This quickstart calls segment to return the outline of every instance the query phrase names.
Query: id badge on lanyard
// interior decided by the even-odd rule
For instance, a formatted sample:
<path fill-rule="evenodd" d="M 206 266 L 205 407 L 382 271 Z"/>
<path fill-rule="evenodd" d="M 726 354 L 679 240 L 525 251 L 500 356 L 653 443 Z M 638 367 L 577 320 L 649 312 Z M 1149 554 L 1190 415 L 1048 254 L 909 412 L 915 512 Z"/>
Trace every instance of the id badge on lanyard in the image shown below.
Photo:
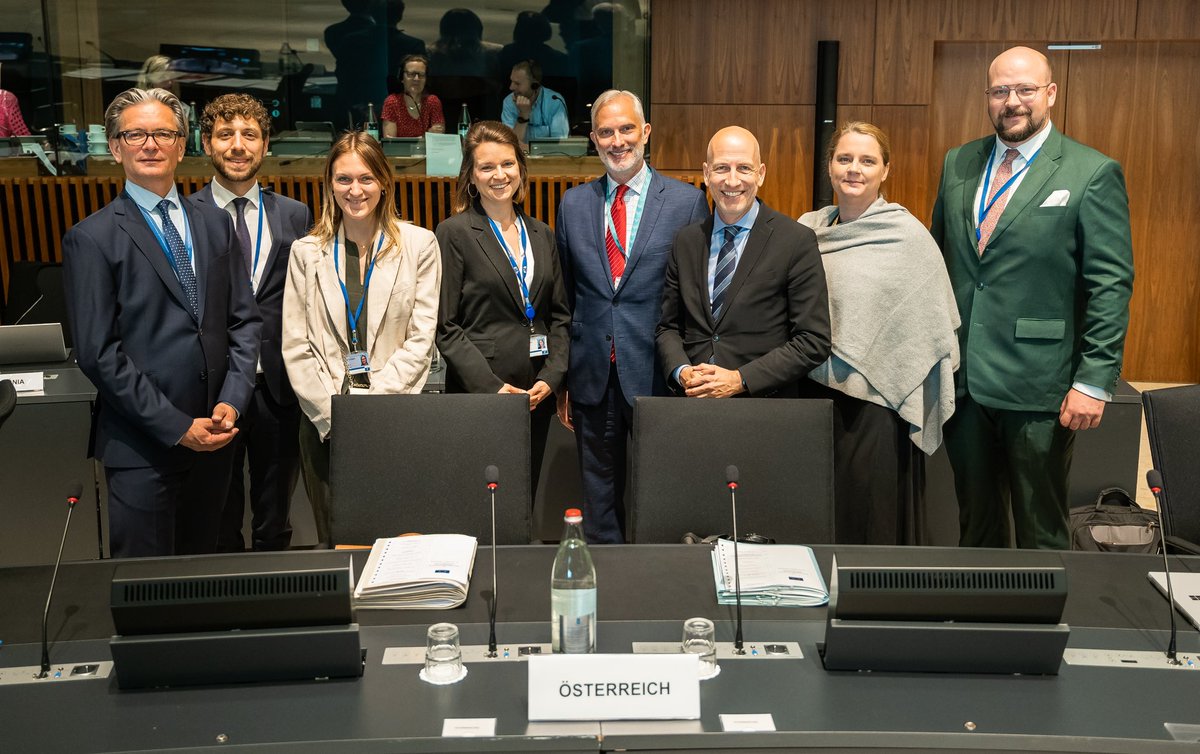
<path fill-rule="evenodd" d="M 349 375 L 362 375 L 371 373 L 371 368 L 368 355 L 365 349 L 359 349 L 357 329 L 357 324 L 366 301 L 371 279 L 377 258 L 382 246 L 384 236 L 381 231 L 376 251 L 372 256 L 371 261 L 364 279 L 362 296 L 356 311 L 351 311 L 348 292 L 342 277 L 339 259 L 339 241 L 336 235 L 334 239 L 334 264 L 346 307 L 350 333 L 350 348 L 345 357 L 346 370 Z"/>

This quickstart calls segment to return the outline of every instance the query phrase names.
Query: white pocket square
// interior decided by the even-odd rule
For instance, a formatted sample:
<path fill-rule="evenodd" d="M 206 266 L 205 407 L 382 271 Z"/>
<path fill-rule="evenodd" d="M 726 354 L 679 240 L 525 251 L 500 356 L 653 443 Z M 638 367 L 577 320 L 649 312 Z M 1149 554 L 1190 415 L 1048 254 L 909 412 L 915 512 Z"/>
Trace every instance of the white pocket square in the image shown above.
<path fill-rule="evenodd" d="M 1070 191 L 1066 189 L 1060 189 L 1053 192 L 1044 200 L 1040 207 L 1066 207 L 1070 198 Z"/>

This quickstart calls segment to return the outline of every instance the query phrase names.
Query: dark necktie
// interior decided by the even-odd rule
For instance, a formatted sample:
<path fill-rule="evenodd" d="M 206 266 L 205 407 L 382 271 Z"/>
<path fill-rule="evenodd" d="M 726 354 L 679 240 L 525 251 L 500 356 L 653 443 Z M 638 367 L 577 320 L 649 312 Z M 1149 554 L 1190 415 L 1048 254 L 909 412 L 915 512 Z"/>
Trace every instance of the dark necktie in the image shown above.
<path fill-rule="evenodd" d="M 189 303 L 194 316 L 198 316 L 197 299 L 197 282 L 185 243 L 169 216 L 171 202 L 164 198 L 155 206 L 162 220 L 163 235 L 172 258 L 174 268 Z"/>
<path fill-rule="evenodd" d="M 996 199 L 988 211 L 980 226 L 980 235 L 977 247 L 978 255 L 982 255 L 989 239 L 994 230 L 1012 192 L 1011 187 L 1005 193 Z M 997 191 L 1011 178 L 1014 160 L 1020 155 L 1019 150 L 1008 148 L 1005 153 L 1002 161 L 989 188 L 985 203 L 992 200 Z"/>
<path fill-rule="evenodd" d="M 711 306 L 714 321 L 719 319 L 723 308 L 725 295 L 734 274 L 736 256 L 734 252 L 735 246 L 735 240 L 740 229 L 740 226 L 727 226 L 724 230 L 724 243 L 719 251 L 714 278 Z"/>
<path fill-rule="evenodd" d="M 245 215 L 245 211 L 250 199 L 244 197 L 238 197 L 233 200 L 236 211 L 236 217 L 235 228 L 246 266 L 251 278 L 254 274 L 251 241 Z"/>
<path fill-rule="evenodd" d="M 605 244 L 614 286 L 618 286 L 625 270 L 626 258 L 621 249 L 627 248 L 626 235 L 626 213 L 623 199 L 628 189 L 628 185 L 619 185 L 610 211 L 612 226 L 606 231 Z M 615 362 L 615 341 L 610 347 L 610 361 Z M 614 239 L 613 230 L 618 234 L 618 238 Z"/>

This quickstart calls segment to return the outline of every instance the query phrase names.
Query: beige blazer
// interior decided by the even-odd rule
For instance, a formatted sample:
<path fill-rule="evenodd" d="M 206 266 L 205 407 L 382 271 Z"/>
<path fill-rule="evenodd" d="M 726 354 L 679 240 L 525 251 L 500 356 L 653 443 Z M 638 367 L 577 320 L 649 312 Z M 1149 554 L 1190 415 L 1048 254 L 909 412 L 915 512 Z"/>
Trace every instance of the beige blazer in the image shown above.
<path fill-rule="evenodd" d="M 398 252 L 385 244 L 373 273 L 367 293 L 367 350 L 372 369 L 370 394 L 419 393 L 428 377 L 436 330 L 441 271 L 440 252 L 434 233 L 404 222 L 400 227 L 403 246 Z M 341 270 L 334 270 L 333 244 L 324 244 L 309 235 L 292 245 L 283 307 L 282 350 L 288 375 L 303 411 L 325 440 L 331 431 L 331 396 L 340 392 L 346 375 L 344 358 L 349 348 L 346 308 L 338 276 L 345 273 L 345 255 L 340 255 Z M 339 242 L 344 250 L 345 239 L 339 228 Z"/>

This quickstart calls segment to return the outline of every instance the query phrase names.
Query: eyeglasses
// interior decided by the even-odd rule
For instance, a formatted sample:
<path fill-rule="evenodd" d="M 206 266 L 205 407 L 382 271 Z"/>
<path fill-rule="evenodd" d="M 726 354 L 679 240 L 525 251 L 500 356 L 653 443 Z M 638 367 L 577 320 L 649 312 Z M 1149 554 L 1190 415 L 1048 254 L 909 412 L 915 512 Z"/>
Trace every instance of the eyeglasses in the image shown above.
<path fill-rule="evenodd" d="M 426 78 L 426 74 L 422 72 L 406 71 L 403 74 L 405 78 L 418 79 L 422 79 Z"/>
<path fill-rule="evenodd" d="M 1027 102 L 1033 100 L 1037 95 L 1040 90 L 1048 88 L 1050 85 L 1037 86 L 1032 84 L 1019 84 L 1014 86 L 996 86 L 985 90 L 985 92 L 992 100 L 999 101 L 1006 101 L 1009 97 L 1011 92 L 1015 92 L 1020 100 Z"/>
<path fill-rule="evenodd" d="M 184 135 L 177 131 L 164 129 L 150 132 L 143 130 L 133 130 L 121 131 L 116 135 L 129 147 L 141 147 L 146 143 L 147 139 L 152 137 L 156 145 L 162 147 L 171 146 Z"/>

